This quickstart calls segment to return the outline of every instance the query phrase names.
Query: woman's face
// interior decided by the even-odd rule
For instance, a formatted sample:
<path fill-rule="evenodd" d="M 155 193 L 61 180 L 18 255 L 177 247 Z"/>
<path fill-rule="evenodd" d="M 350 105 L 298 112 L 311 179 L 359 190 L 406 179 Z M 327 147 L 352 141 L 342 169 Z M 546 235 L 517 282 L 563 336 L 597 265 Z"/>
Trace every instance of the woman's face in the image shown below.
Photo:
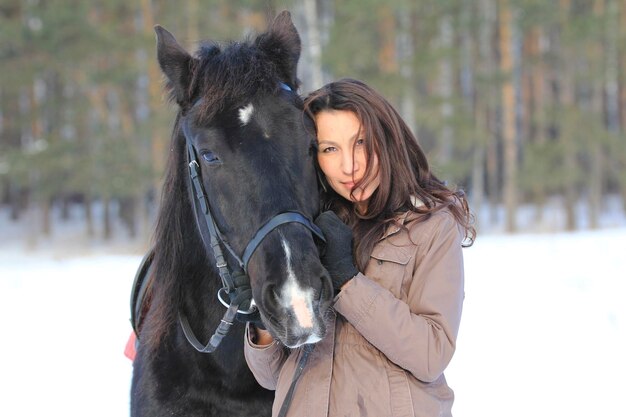
<path fill-rule="evenodd" d="M 354 186 L 364 177 L 367 166 L 367 158 L 365 146 L 365 133 L 361 129 L 361 124 L 355 113 L 345 110 L 325 110 L 318 113 L 315 117 L 317 132 L 319 166 L 325 175 L 330 186 L 340 195 L 346 199 L 354 202 L 360 211 L 365 211 L 367 207 L 367 202 L 380 183 L 380 175 L 378 169 L 378 157 L 374 154 L 372 158 L 374 178 L 363 188 Z"/>

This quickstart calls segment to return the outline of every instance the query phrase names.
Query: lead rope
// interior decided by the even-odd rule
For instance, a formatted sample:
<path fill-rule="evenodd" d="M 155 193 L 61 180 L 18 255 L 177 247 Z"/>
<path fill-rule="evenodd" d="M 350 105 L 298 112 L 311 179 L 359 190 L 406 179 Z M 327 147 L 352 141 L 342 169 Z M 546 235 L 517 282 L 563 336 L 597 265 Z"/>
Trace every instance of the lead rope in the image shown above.
<path fill-rule="evenodd" d="M 314 344 L 306 344 L 304 346 L 302 355 L 299 361 L 290 387 L 286 395 L 278 415 L 276 417 L 286 417 L 288 411 L 291 404 L 297 383 L 307 362 L 308 362 L 309 354 L 314 350 L 315 346 Z"/>

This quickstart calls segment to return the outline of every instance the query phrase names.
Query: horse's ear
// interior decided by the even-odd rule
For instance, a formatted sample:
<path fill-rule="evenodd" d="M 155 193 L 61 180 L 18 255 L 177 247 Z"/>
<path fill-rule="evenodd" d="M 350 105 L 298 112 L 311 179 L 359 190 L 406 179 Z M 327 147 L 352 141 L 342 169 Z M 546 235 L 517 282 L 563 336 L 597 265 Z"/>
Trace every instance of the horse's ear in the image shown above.
<path fill-rule="evenodd" d="M 190 100 L 188 89 L 191 77 L 191 65 L 194 58 L 181 46 L 178 43 L 172 34 L 158 24 L 154 28 L 157 38 L 157 58 L 162 71 L 168 79 L 168 85 L 172 90 L 172 95 L 179 105 L 186 103 Z"/>
<path fill-rule="evenodd" d="M 278 62 L 284 72 L 283 76 L 287 78 L 284 81 L 289 83 L 292 87 L 297 87 L 297 66 L 301 51 L 301 42 L 299 34 L 292 21 L 290 11 L 283 11 L 274 19 L 267 32 L 257 38 L 258 45 L 268 53 L 274 62 Z"/>

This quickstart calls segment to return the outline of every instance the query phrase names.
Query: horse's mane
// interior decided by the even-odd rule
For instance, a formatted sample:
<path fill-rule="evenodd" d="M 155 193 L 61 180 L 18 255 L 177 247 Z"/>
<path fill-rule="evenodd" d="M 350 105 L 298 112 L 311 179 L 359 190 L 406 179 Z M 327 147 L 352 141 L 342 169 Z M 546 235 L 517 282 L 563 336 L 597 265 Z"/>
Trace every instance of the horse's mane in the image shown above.
<path fill-rule="evenodd" d="M 180 118 L 187 109 L 182 104 L 173 129 L 160 206 L 152 244 L 155 252 L 153 267 L 154 284 L 147 298 L 151 301 L 150 320 L 147 320 L 141 334 L 142 342 L 148 349 L 153 350 L 160 344 L 177 319 L 177 311 L 182 296 L 181 282 L 198 282 L 207 272 L 207 258 L 196 224 L 188 193 L 188 175 L 185 140 L 179 125 Z M 202 100 L 199 111 L 203 121 L 210 121 L 224 111 L 246 105 L 249 99 L 259 93 L 270 93 L 279 88 L 278 82 L 286 79 L 277 56 L 273 56 L 257 45 L 264 39 L 262 35 L 253 42 L 233 42 L 222 50 L 217 44 L 202 44 L 190 66 L 191 80 L 188 93 L 192 103 Z M 175 99 L 173 87 L 168 85 L 171 100 Z"/>
<path fill-rule="evenodd" d="M 141 341 L 149 348 L 156 347 L 166 334 L 167 330 L 176 319 L 177 308 L 181 295 L 179 281 L 191 279 L 189 275 L 194 273 L 194 268 L 190 261 L 207 262 L 202 250 L 203 246 L 197 234 L 192 208 L 189 202 L 184 141 L 180 130 L 177 116 L 167 165 L 165 181 L 161 195 L 161 201 L 152 243 L 155 255 L 152 265 L 151 275 L 154 281 L 146 298 L 150 303 L 150 320 L 146 320 L 145 325 L 141 332 Z"/>

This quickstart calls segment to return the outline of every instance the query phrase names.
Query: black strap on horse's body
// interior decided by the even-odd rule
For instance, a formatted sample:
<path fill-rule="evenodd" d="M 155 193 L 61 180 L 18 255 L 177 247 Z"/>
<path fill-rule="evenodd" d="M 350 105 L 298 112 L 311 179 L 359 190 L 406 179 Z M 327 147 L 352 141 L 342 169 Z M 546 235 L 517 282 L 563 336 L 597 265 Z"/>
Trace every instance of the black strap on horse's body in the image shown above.
<path fill-rule="evenodd" d="M 130 305 L 131 317 L 130 319 L 132 327 L 137 339 L 139 339 L 139 329 L 141 322 L 142 314 L 144 306 L 144 300 L 151 282 L 151 278 L 145 279 L 150 276 L 150 271 L 154 257 L 154 250 L 150 249 L 146 255 L 144 256 L 136 273 L 132 287 Z"/>

